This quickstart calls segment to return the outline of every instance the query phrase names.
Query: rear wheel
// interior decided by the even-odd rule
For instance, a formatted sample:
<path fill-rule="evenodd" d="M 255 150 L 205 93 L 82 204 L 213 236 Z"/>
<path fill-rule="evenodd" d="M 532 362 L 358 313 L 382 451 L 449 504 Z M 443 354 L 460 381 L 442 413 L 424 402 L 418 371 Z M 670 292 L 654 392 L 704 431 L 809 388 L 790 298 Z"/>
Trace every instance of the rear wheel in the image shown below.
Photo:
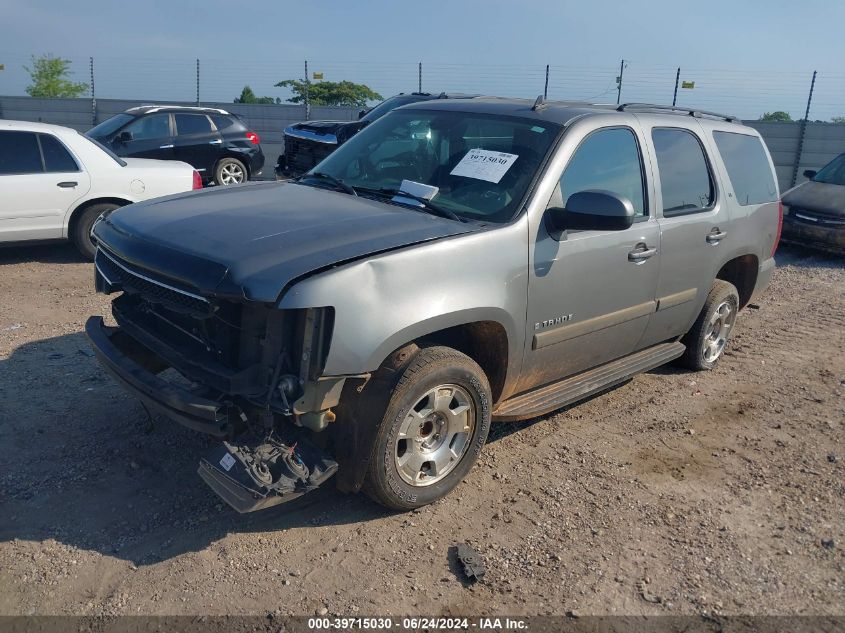
<path fill-rule="evenodd" d="M 81 212 L 81 215 L 75 220 L 70 237 L 72 241 L 81 254 L 90 262 L 94 259 L 96 251 L 96 244 L 91 235 L 92 228 L 95 221 L 104 213 L 110 212 L 119 207 L 119 205 L 112 203 L 98 203 L 90 206 Z"/>
<path fill-rule="evenodd" d="M 713 368 L 723 353 L 736 321 L 739 308 L 739 299 L 737 289 L 728 282 L 717 279 L 713 285 L 703 308 L 693 326 L 681 341 L 686 345 L 686 350 L 680 361 L 682 365 L 694 370 L 709 370 Z"/>
<path fill-rule="evenodd" d="M 223 158 L 217 164 L 214 175 L 215 182 L 219 185 L 227 185 L 238 184 L 248 181 L 248 175 L 245 165 L 239 160 L 232 158 Z"/>
<path fill-rule="evenodd" d="M 407 510 L 431 503 L 443 497 L 459 484 L 475 462 L 487 438 L 491 417 L 490 411 L 491 393 L 487 378 L 477 363 L 462 353 L 447 347 L 423 348 L 406 367 L 391 397 L 381 422 L 364 488 L 374 500 L 392 509 Z"/>

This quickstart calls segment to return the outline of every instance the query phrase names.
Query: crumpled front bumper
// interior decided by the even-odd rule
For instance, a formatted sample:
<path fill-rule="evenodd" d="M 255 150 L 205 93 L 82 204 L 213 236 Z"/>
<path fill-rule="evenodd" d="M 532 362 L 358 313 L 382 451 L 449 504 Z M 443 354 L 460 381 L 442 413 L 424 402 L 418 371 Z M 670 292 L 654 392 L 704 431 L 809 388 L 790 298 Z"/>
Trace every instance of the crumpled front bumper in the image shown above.
<path fill-rule="evenodd" d="M 838 254 L 845 254 L 845 226 L 840 227 L 817 225 L 795 218 L 790 214 L 784 216 L 781 239 L 785 243 L 791 243 Z"/>
<path fill-rule="evenodd" d="M 233 428 L 229 418 L 234 412 L 229 404 L 200 396 L 185 388 L 160 378 L 157 373 L 168 367 L 159 358 L 117 327 L 106 326 L 101 316 L 92 316 L 87 320 L 85 328 L 94 352 L 101 363 L 117 380 L 123 387 L 151 409 L 190 428 L 219 437 L 226 437 Z"/>

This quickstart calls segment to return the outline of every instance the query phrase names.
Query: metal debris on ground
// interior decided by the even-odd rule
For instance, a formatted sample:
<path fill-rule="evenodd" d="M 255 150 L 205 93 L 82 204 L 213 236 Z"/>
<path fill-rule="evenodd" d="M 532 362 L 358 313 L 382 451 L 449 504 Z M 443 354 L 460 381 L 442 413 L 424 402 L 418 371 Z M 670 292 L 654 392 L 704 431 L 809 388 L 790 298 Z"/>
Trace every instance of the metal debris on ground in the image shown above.
<path fill-rule="evenodd" d="M 461 563 L 465 576 L 471 581 L 481 580 L 486 572 L 480 556 L 473 548 L 466 544 L 459 544 L 456 548 L 457 559 Z"/>

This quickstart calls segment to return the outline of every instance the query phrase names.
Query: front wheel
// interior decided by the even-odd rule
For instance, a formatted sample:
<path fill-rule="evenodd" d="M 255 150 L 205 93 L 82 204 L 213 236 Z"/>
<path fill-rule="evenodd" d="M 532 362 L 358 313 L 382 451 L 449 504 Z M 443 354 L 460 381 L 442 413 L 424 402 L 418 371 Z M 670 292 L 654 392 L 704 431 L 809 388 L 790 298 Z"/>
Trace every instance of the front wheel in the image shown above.
<path fill-rule="evenodd" d="M 724 352 L 727 342 L 735 324 L 739 308 L 739 299 L 737 289 L 727 281 L 716 279 L 711 289 L 703 308 L 693 326 L 681 341 L 686 345 L 686 350 L 680 361 L 682 365 L 694 370 L 711 370 Z"/>
<path fill-rule="evenodd" d="M 475 462 L 487 438 L 491 420 L 491 392 L 487 378 L 477 363 L 462 353 L 447 347 L 423 348 L 406 367 L 394 390 L 380 425 L 364 488 L 374 500 L 391 509 L 410 510 L 431 503 L 443 497 L 459 484 Z"/>
<path fill-rule="evenodd" d="M 216 183 L 223 186 L 243 183 L 247 181 L 248 177 L 246 168 L 242 162 L 233 158 L 223 158 L 218 163 L 215 169 L 214 178 Z"/>

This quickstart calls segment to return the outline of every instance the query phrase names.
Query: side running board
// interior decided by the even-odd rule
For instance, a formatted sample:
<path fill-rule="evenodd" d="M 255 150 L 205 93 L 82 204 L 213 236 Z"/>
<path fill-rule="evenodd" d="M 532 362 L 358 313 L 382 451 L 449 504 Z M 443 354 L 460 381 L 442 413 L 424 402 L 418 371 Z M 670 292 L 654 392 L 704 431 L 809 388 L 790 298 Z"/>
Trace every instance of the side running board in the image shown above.
<path fill-rule="evenodd" d="M 679 342 L 660 344 L 643 350 L 565 379 L 506 400 L 493 413 L 493 419 L 500 421 L 514 421 L 538 416 L 551 412 L 621 383 L 639 373 L 655 368 L 681 356 L 685 350 L 685 346 Z"/>

